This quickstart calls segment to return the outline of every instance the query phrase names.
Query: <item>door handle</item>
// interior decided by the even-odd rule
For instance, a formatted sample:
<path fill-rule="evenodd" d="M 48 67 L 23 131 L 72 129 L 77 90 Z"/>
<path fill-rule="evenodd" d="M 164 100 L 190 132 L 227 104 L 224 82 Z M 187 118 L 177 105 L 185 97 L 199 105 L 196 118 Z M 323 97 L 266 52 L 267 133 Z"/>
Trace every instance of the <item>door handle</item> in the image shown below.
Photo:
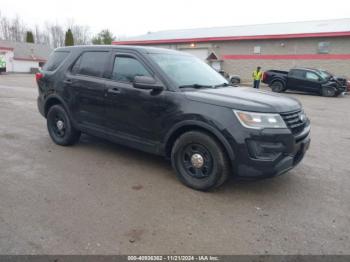
<path fill-rule="evenodd" d="M 120 90 L 119 89 L 114 87 L 115 88 L 108 88 L 107 91 L 108 93 L 115 94 L 119 94 L 120 92 Z"/>
<path fill-rule="evenodd" d="M 73 83 L 72 79 L 67 79 L 63 81 L 65 84 L 72 84 Z"/>

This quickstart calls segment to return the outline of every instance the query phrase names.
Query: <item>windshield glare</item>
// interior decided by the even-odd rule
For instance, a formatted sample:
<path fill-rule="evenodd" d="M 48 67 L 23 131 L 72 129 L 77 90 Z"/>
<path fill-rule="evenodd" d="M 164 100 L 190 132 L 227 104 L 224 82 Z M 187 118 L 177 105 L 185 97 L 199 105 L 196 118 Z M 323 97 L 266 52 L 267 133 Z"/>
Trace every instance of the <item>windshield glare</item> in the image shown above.
<path fill-rule="evenodd" d="M 167 54 L 150 54 L 151 57 L 170 78 L 179 86 L 195 85 L 212 86 L 212 87 L 226 83 L 228 83 L 226 79 L 212 68 L 208 65 L 197 58 L 189 55 Z"/>
<path fill-rule="evenodd" d="M 324 71 L 320 70 L 319 72 L 322 77 L 325 78 L 330 78 L 332 75 L 326 71 Z"/>

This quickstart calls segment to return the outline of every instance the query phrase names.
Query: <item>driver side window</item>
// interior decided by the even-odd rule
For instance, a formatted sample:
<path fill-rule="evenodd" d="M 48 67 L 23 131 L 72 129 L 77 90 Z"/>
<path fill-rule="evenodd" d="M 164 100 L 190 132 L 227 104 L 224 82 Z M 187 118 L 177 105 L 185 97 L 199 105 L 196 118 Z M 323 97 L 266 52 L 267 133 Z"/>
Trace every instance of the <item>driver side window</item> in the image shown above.
<path fill-rule="evenodd" d="M 320 80 L 319 76 L 317 74 L 310 72 L 306 72 L 306 78 L 307 80 L 318 81 Z"/>
<path fill-rule="evenodd" d="M 112 75 L 112 79 L 117 81 L 126 82 L 133 82 L 135 76 L 152 76 L 146 69 L 139 61 L 132 57 L 122 56 L 116 56 L 114 63 Z"/>

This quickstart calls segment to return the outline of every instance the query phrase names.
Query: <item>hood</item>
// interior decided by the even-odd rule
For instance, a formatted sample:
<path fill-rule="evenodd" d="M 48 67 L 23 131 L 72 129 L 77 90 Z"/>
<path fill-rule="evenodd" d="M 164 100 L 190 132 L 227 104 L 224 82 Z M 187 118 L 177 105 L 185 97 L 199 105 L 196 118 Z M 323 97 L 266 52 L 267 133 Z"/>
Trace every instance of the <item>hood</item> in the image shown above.
<path fill-rule="evenodd" d="M 341 83 L 339 84 L 346 85 L 347 81 L 348 80 L 344 77 L 335 77 L 335 80 L 339 82 Z"/>
<path fill-rule="evenodd" d="M 209 89 L 199 89 L 192 91 L 185 91 L 186 97 L 191 100 L 216 105 L 246 111 L 273 113 L 279 113 L 293 111 L 301 109 L 301 105 L 299 101 L 293 98 L 286 97 L 278 94 L 256 90 L 251 88 L 241 87 L 223 87 L 225 88 Z"/>

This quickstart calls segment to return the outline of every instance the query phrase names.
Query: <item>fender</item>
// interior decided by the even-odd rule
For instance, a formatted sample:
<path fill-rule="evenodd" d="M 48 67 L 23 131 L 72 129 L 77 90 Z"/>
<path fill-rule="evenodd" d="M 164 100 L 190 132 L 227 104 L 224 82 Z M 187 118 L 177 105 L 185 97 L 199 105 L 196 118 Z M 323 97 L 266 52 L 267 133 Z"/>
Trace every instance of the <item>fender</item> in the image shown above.
<path fill-rule="evenodd" d="M 44 112 L 45 116 L 46 116 L 48 112 L 47 107 L 50 102 L 50 101 L 54 100 L 58 100 L 63 106 L 69 115 L 71 113 L 69 112 L 67 103 L 59 96 L 54 93 L 49 94 L 45 99 L 44 106 Z"/>
<path fill-rule="evenodd" d="M 72 116 L 71 112 L 70 112 L 68 104 L 64 101 L 61 97 L 54 93 L 51 94 L 50 94 L 45 98 L 44 107 L 44 113 L 46 118 L 48 112 L 47 111 L 47 107 L 51 100 L 52 102 L 53 98 L 54 100 L 58 100 L 62 106 L 63 106 L 67 113 L 69 117 L 73 124 L 73 126 L 77 128 L 78 126 L 78 124 Z"/>
<path fill-rule="evenodd" d="M 202 121 L 192 120 L 185 120 L 178 123 L 171 128 L 166 135 L 164 141 L 165 141 L 163 145 L 164 152 L 166 153 L 168 145 L 172 138 L 174 134 L 176 134 L 180 129 L 188 127 L 192 130 L 194 126 L 199 128 L 207 131 L 216 137 L 221 143 L 224 147 L 228 155 L 231 162 L 235 160 L 235 154 L 232 148 L 232 147 L 224 136 L 218 129 L 207 123 Z"/>

